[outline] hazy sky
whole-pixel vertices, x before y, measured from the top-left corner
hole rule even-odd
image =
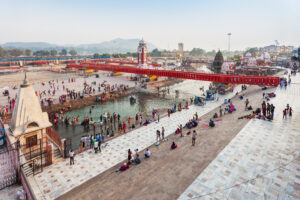
[[[228,41],[227,33],[231,31],[231,49],[242,49],[253,46],[261,46],[273,44],[276,39],[282,44],[300,46],[300,0],[104,0],[35,0],[0,0],[0,43],[13,42],[46,42],[58,44],[71,44],[96,43],[117,38],[143,38],[161,48],[172,49],[177,47],[177,42],[183,42],[186,50],[195,47],[207,49],[227,49]]]

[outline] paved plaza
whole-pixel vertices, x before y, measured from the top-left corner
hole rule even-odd
[[[179,200],[197,199],[238,199],[242,200],[249,199],[300,199],[300,125],[299,121],[300,117],[300,77],[298,73],[297,76],[292,78],[292,84],[288,86],[287,90],[278,88],[276,92],[277,97],[269,101],[275,105],[275,119],[271,122],[255,119],[250,121],[240,132],[209,165],[189,187],[185,191],[179,198]],[[286,119],[282,119],[282,112],[288,102],[293,109],[293,116]]]
[[[86,151],[76,156],[75,157],[75,165],[70,166],[68,160],[54,164],[44,169],[44,171],[31,179],[31,184],[36,185],[35,190],[36,194],[40,193],[45,199],[53,199],[58,197],[70,190],[114,166],[127,159],[127,151],[130,147],[131,150],[138,149],[140,151],[150,146],[156,142],[156,130],[161,128],[163,125],[165,128],[165,136],[173,134],[180,124],[184,124],[191,119],[196,112],[201,116],[209,112],[223,103],[223,98],[231,98],[235,93],[230,93],[218,101],[212,102],[208,102],[205,107],[195,106],[190,106],[190,109],[172,114],[170,118],[166,117],[162,118],[159,123],[153,122],[147,126],[144,126],[128,133],[120,136],[108,142],[107,147],[103,148],[101,153],[96,154],[91,150]]]

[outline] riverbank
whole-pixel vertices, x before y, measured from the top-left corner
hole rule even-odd
[[[62,104],[58,103],[59,104],[54,104],[50,106],[46,106],[42,107],[43,111],[50,113],[53,113],[61,111],[69,111],[78,109],[87,106],[91,106],[100,103],[96,101],[96,96],[100,97],[101,95],[99,94],[97,95],[91,95],[82,99],[77,99],[66,102]],[[175,80],[177,79],[172,80],[166,79],[168,80],[155,81],[147,83],[150,88],[148,96],[152,94],[150,93],[155,93],[151,89],[159,87],[165,87],[170,86],[183,81],[184,80]],[[133,95],[137,92],[138,92],[138,88],[136,87],[132,87],[125,91],[121,94],[107,94],[105,99],[103,102],[116,100],[126,96]]]
[[[81,108],[87,106],[96,105],[94,104],[100,103],[96,101],[96,97],[99,96],[97,97],[103,96],[99,94],[97,95],[90,95],[81,99],[77,99],[68,101],[67,102],[54,104],[50,106],[46,106],[42,107],[43,112],[54,113],[62,111],[64,112],[73,110]],[[137,91],[135,87],[131,88],[130,88],[120,94],[113,94],[115,93],[110,94],[106,94],[105,98],[106,99],[101,102],[111,101],[115,100],[119,98],[133,94]]]

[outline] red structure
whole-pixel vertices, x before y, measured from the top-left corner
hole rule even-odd
[[[138,51],[138,66],[141,66],[139,67],[147,65],[147,48],[146,44],[143,39],[139,42]]]
[[[146,69],[129,66],[123,65],[118,65],[99,63],[80,63],[82,64],[74,65],[70,64],[66,66],[70,68],[87,69],[100,70],[104,71],[121,72],[137,74],[152,75],[167,77],[177,78],[182,79],[189,79],[205,81],[218,82],[222,83],[243,84],[256,85],[273,86],[277,86],[280,81],[280,77],[253,76],[239,75],[233,75],[213,74],[193,72],[176,71],[168,70],[150,69]]]

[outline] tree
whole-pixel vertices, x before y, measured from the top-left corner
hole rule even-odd
[[[50,52],[46,50],[41,50],[34,52],[33,55],[36,56],[49,56],[50,54]]]
[[[137,52],[131,53],[132,52],[127,52],[126,55],[128,57],[137,57]]]
[[[190,55],[195,56],[203,56],[205,54],[205,50],[198,48],[193,48],[191,52],[190,51]]]
[[[0,46],[0,57],[3,57],[7,55],[7,51],[3,48]]]
[[[66,56],[67,54],[67,50],[66,49],[62,49],[60,53],[58,54],[62,56]]]
[[[222,54],[220,50],[216,53],[216,54],[215,58],[213,62],[213,69],[215,73],[220,73],[221,71],[221,67],[224,61],[223,55]]]
[[[51,50],[50,53],[50,55],[54,57],[55,56],[57,56],[57,52],[58,54],[57,50]]]
[[[26,57],[27,56],[31,56],[32,52],[30,49],[26,49],[25,52]]]
[[[100,56],[100,54],[99,53],[95,53],[93,56],[93,58],[99,58]]]
[[[216,55],[216,51],[214,50],[206,52],[206,54],[205,55],[209,57],[214,57]]]
[[[258,55],[259,51],[260,50],[256,47],[252,48],[247,48],[245,54],[245,56],[248,52],[252,54],[253,57],[256,57]]]
[[[43,56],[49,56],[50,54],[50,52],[46,50],[44,50],[43,52],[42,50]]]
[[[73,56],[77,55],[77,51],[73,49],[69,51],[69,53],[72,57]]]
[[[109,57],[107,58],[111,57],[111,55],[107,53],[105,53],[100,56],[102,57]]]
[[[237,65],[240,65],[241,63],[241,55],[237,54],[233,56],[232,59],[235,63],[236,62]]]
[[[151,57],[161,57],[161,52],[156,48],[155,50],[154,48],[150,54]]]
[[[24,55],[24,50],[16,49],[9,49],[8,52],[9,57],[10,56],[17,57],[23,55]]]

